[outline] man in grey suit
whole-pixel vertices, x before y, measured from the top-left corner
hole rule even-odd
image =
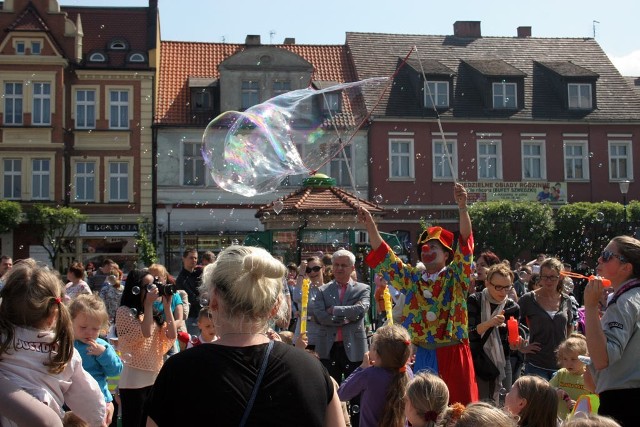
[[[320,325],[319,334],[316,343],[315,350],[331,376],[339,383],[346,378],[361,364],[364,354],[368,349],[364,320],[365,315],[370,305],[370,286],[353,280],[350,276],[355,269],[355,257],[353,253],[344,249],[340,249],[333,254],[332,261],[334,280],[320,287],[313,303],[313,308],[316,319]]]

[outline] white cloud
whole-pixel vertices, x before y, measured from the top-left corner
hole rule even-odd
[[[623,76],[640,76],[640,50],[636,50],[624,56],[617,56],[609,55],[609,57],[612,62],[617,68]]]

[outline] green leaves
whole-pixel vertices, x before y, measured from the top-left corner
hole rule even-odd
[[[4,200],[0,202],[0,233],[5,233],[10,231],[17,227],[20,223],[22,219],[22,212],[21,205],[17,202]]]

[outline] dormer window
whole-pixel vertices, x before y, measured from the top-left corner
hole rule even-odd
[[[127,44],[124,40],[118,39],[116,39],[110,43],[109,48],[111,50],[123,50],[127,49]]]
[[[449,108],[449,81],[427,81],[424,88],[424,104],[425,108],[433,108],[435,103],[436,108]]]
[[[103,53],[97,52],[93,53],[89,56],[89,62],[106,62],[106,57]]]
[[[31,44],[31,54],[34,55],[40,55],[41,51],[41,42],[37,41],[32,41]]]
[[[592,85],[588,83],[570,83],[567,85],[568,93],[568,103],[569,109],[592,109]]]
[[[336,114],[341,112],[341,96],[339,92],[328,92],[323,94],[323,106],[322,110],[326,113]]]
[[[134,63],[142,63],[146,62],[146,59],[144,55],[140,53],[133,53],[129,55],[128,61]]]
[[[25,42],[21,41],[17,41],[15,45],[16,54],[20,55],[24,55],[25,53]]]
[[[517,83],[502,82],[492,83],[493,93],[493,109],[516,109],[518,104],[517,103]]]

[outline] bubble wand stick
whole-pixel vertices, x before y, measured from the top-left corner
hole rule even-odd
[[[309,287],[310,281],[306,277],[302,282],[301,312],[300,317],[300,335],[306,333],[307,327],[308,305]]]
[[[393,323],[392,308],[391,297],[388,286],[386,286],[383,293],[384,304],[388,323],[389,325],[393,325],[394,321]]]

